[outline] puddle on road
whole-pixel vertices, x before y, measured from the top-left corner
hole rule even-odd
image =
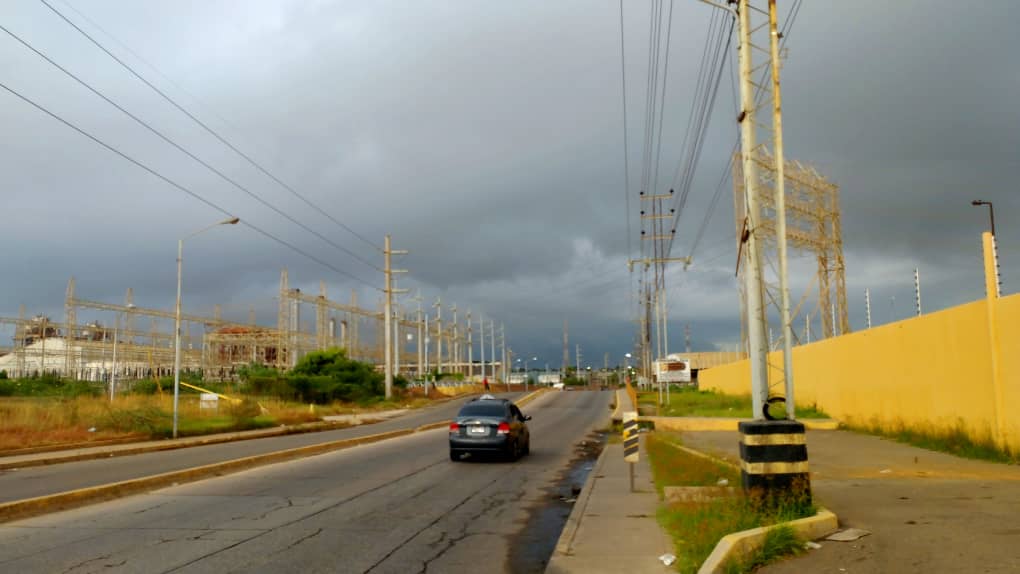
[[[574,455],[565,470],[561,472],[552,486],[544,488],[542,502],[533,505],[528,509],[529,515],[520,532],[511,539],[511,551],[508,562],[510,572],[528,574],[543,574],[557,543],[564,526],[574,506],[574,501],[585,483],[598,457],[603,449],[607,435],[603,432],[593,432],[587,438],[575,445]]]

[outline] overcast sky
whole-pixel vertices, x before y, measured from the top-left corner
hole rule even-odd
[[[391,233],[394,247],[411,250],[398,264],[411,271],[400,285],[420,289],[424,297],[502,320],[514,351],[559,366],[562,320],[570,320],[570,341],[596,366],[607,352],[613,365],[632,347],[635,331],[625,209],[619,2],[607,1],[436,2],[51,0],[53,5],[175,100],[321,209],[375,244]],[[913,268],[920,268],[925,312],[982,298],[980,232],[987,228],[988,210],[969,205],[975,198],[994,201],[1005,294],[1017,292],[1020,152],[1019,2],[980,1],[805,1],[789,34],[783,74],[786,157],[811,164],[840,186],[851,325],[864,328],[864,288],[871,288],[873,322],[881,324],[913,314]],[[176,239],[218,220],[223,215],[0,89],[0,157],[3,253],[0,316],[16,316],[20,308],[62,319],[64,289],[73,274],[82,298],[118,303],[132,286],[137,304],[173,309]],[[261,324],[274,324],[280,269],[288,267],[292,285],[315,291],[324,279],[332,296],[346,301],[353,287],[363,302],[379,302],[382,274],[275,213],[147,131],[12,38],[0,32],[0,82],[238,217],[329,264],[329,269],[244,226],[215,229],[185,243],[185,309],[207,315],[218,302],[227,316],[243,321],[253,306]],[[381,254],[263,175],[146,87],[38,0],[0,2],[0,24],[235,181],[334,243],[381,267]],[[670,272],[670,348],[681,348],[683,326],[690,323],[694,350],[731,348],[740,336],[734,264],[732,192],[727,188],[689,270]],[[662,168],[670,173],[678,160],[712,8],[694,0],[675,0],[662,143]],[[624,9],[630,166],[631,245],[638,244],[637,202],[645,112],[650,1],[626,1]],[[736,139],[735,110],[727,67],[673,252],[686,255]],[[795,300],[814,274],[809,261],[794,262]],[[112,319],[84,310],[79,320]],[[782,17],[792,2],[780,0]]]

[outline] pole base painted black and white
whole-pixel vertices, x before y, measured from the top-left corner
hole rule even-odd
[[[790,420],[755,420],[739,422],[739,430],[741,434],[740,450],[742,487],[749,494],[770,499],[789,497],[803,503],[810,503],[811,495],[807,451],[805,439],[805,428],[802,423]]]

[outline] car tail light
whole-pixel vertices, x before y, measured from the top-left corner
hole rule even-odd
[[[498,424],[497,433],[500,434],[508,434],[510,431],[510,425],[506,422],[502,422]]]
[[[459,432],[459,426],[457,422],[451,422],[449,428],[449,432],[451,433],[455,433]]]

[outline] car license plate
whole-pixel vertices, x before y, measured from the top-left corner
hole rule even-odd
[[[469,426],[469,434],[478,435],[487,434],[488,429],[484,426],[479,425]]]

